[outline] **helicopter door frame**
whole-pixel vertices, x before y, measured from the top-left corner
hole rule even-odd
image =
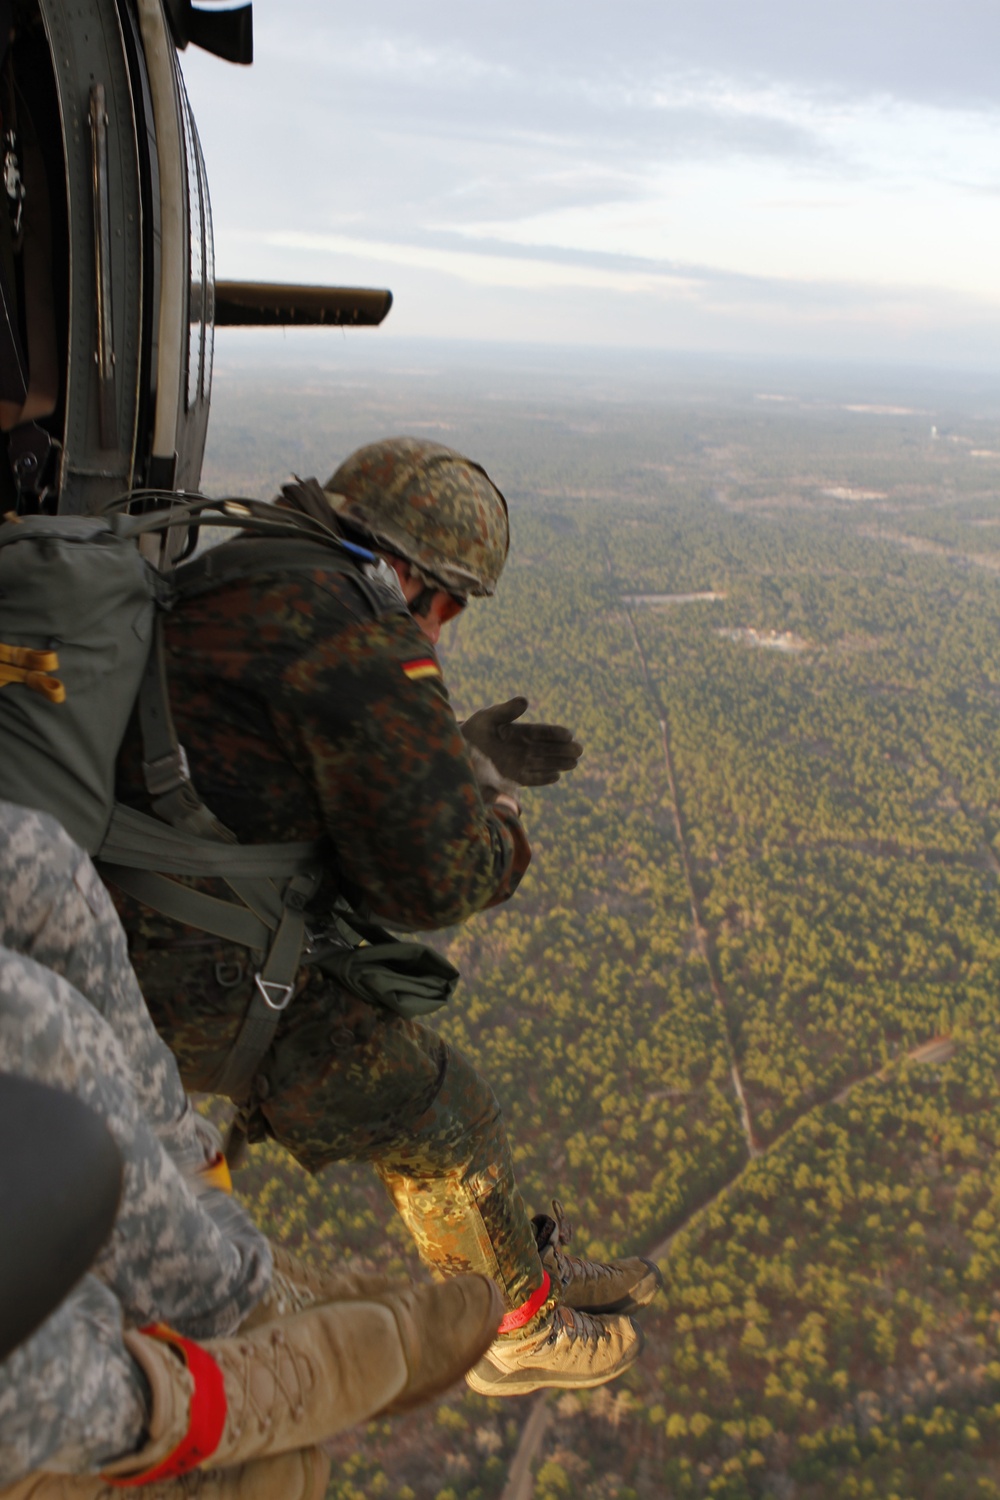
[[[160,238],[156,390],[151,451],[146,480],[147,487],[173,489],[175,481],[182,385],[185,378],[188,311],[188,188],[176,74],[176,49],[159,0],[135,0],[152,104],[158,162]]]
[[[142,222],[136,121],[124,39],[115,5],[105,0],[37,0],[48,43],[58,99],[64,153],[68,227],[69,318],[63,449],[60,461],[59,510],[86,514],[131,486],[138,419],[142,332]],[[104,421],[100,412],[102,381],[95,378],[95,361],[103,351]]]

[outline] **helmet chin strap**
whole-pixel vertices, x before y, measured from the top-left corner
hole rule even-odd
[[[409,602],[408,607],[411,614],[416,617],[421,618],[428,614],[438,589],[424,584],[418,594]]]

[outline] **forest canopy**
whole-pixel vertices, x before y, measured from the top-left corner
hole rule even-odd
[[[283,451],[280,419],[250,379],[222,408],[206,480],[212,491],[268,493],[282,465],[324,475],[331,454],[388,430],[432,431],[487,463],[512,505],[513,555],[495,602],[476,602],[444,635],[441,660],[458,714],[524,692],[537,716],[572,725],[587,749],[577,774],[526,799],[535,862],[513,903],[432,938],[462,968],[462,986],[439,1028],[478,1064],[502,1100],[529,1212],[561,1198],[577,1228],[571,1248],[599,1256],[636,1251],[659,1256],[666,1291],[646,1320],[647,1354],[625,1381],[587,1396],[553,1397],[534,1467],[535,1499],[687,1496],[928,1499],[1000,1496],[1000,911],[1000,504],[1000,423],[740,397],[616,403],[610,395],[506,402],[401,380],[333,415],[318,393],[302,395],[305,451]],[[336,1499],[493,1500],[503,1488],[532,1402],[489,1402],[458,1390],[423,1415],[342,1442],[331,1488]],[[358,1254],[395,1273],[417,1268],[371,1171],[347,1165],[310,1180],[266,1146],[237,1179],[268,1231],[317,1260]]]

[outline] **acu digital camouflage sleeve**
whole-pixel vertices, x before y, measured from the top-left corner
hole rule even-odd
[[[5,894],[0,913],[0,944],[68,981],[67,993],[80,995],[107,1023],[117,1045],[139,1113],[183,1176],[194,1183],[211,1150],[204,1137],[204,1124],[191,1108],[174,1057],[155,1029],[129,958],[125,935],[109,895],[87,854],[73,841],[57,821],[45,813],[0,801],[0,888]],[[195,1258],[203,1232],[198,1220],[207,1217],[204,1234],[222,1257],[218,1267],[219,1321],[211,1326],[220,1333],[251,1308],[269,1283],[271,1262],[268,1244],[246,1213],[228,1193],[202,1183],[197,1188],[201,1213],[192,1223]]]
[[[145,1382],[124,1346],[123,1322],[134,1326],[162,1320],[195,1339],[231,1333],[271,1281],[270,1253],[262,1240],[260,1257],[250,1266],[215,1224],[163,1148],[138,1107],[129,1066],[118,1039],[95,1009],[63,978],[26,957],[0,947],[0,1068],[75,1095],[103,1120],[120,1151],[124,1169],[122,1195],[113,1232],[78,1290],[0,1365],[0,1484],[41,1466],[69,1470],[94,1468],[138,1446],[147,1419]]]

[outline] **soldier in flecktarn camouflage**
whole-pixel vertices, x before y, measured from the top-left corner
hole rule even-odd
[[[171,706],[199,794],[242,843],[328,838],[322,888],[310,907],[320,926],[337,898],[397,928],[420,931],[457,923],[512,896],[530,861],[516,784],[549,783],[574,765],[581,751],[567,729],[513,722],[528,706],[522,698],[480,713],[458,726],[434,649],[441,628],[474,595],[492,595],[508,551],[507,505],[482,468],[449,449],[409,437],[369,445],[347,459],[322,489],[315,480],[286,486],[280,502],[378,553],[381,566],[286,568],[262,538],[239,537],[178,571],[179,597],[165,624]],[[655,1266],[636,1258],[604,1266],[566,1255],[551,1218],[530,1219],[518,1193],[499,1104],[484,1079],[430,1027],[362,997],[325,973],[305,966],[242,1103],[251,1140],[272,1135],[312,1172],[338,1160],[371,1161],[427,1263],[438,1276],[483,1271],[499,1284],[508,1310],[495,1346],[468,1379],[487,1394],[520,1394],[544,1385],[595,1386],[628,1369],[641,1349],[641,1335],[628,1314],[652,1299],[660,1282]],[[227,1084],[227,1060],[255,994],[254,962],[246,949],[167,920],[117,893],[137,972],[157,1026],[176,1054],[188,1088],[211,1090]],[[136,729],[120,760],[119,796],[134,807],[147,807]],[[203,889],[225,897],[226,887],[201,881]]]

